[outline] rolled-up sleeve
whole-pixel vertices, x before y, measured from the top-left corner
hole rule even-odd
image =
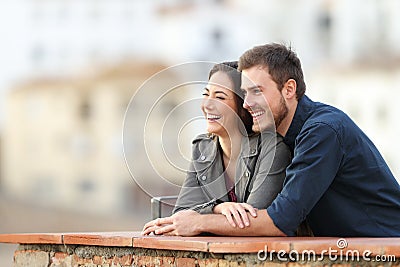
[[[341,164],[344,155],[341,141],[338,134],[330,125],[318,122],[309,125],[305,125],[301,132],[296,139],[294,153],[294,157],[286,172],[286,178],[282,191],[267,209],[269,215],[277,227],[288,236],[294,236],[297,228],[306,217],[331,184]]]

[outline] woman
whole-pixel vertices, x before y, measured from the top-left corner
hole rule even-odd
[[[174,209],[173,213],[186,209],[192,209],[200,213],[219,213],[224,214],[231,225],[242,227],[248,225],[247,210],[252,216],[256,216],[256,209],[267,208],[281,190],[285,174],[285,170],[290,161],[290,153],[282,138],[275,133],[255,134],[252,130],[252,117],[243,107],[243,96],[240,89],[241,81],[241,75],[237,70],[237,62],[225,62],[214,66],[209,74],[209,82],[204,90],[201,108],[206,119],[208,133],[197,136],[193,142],[191,164]]]

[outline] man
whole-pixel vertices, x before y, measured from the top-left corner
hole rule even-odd
[[[336,108],[312,101],[304,94],[306,88],[303,77],[300,61],[294,52],[282,45],[276,44],[269,44],[252,48],[243,54],[239,61],[239,67],[242,71],[242,87],[246,95],[244,106],[253,115],[254,131],[262,131],[270,126],[271,120],[268,114],[270,109],[273,115],[277,132],[282,135],[293,153],[293,159],[287,170],[283,189],[267,210],[259,210],[256,217],[243,217],[244,222],[248,220],[249,227],[231,227],[223,215],[200,215],[192,211],[185,211],[166,218],[159,219],[146,224],[143,234],[147,234],[153,231],[157,234],[196,235],[202,232],[208,232],[221,235],[258,236],[292,236],[300,223],[306,218],[315,236],[377,236],[381,237],[400,236],[400,187],[376,147],[348,116]]]

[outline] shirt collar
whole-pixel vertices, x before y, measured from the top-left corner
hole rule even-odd
[[[288,145],[292,152],[294,150],[294,146],[295,140],[297,136],[301,130],[304,124],[307,119],[311,114],[311,113],[314,103],[310,98],[305,95],[303,95],[299,101],[296,109],[295,114],[287,132],[284,138],[284,142]]]

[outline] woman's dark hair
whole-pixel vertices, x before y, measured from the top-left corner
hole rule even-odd
[[[237,107],[237,112],[243,123],[247,134],[253,133],[252,128],[253,122],[252,118],[250,114],[247,110],[243,108],[244,98],[243,93],[241,89],[241,74],[238,70],[238,61],[233,61],[229,62],[224,62],[214,65],[212,69],[210,70],[208,79],[210,79],[212,75],[219,71],[226,73],[231,80],[233,84],[234,100]]]

